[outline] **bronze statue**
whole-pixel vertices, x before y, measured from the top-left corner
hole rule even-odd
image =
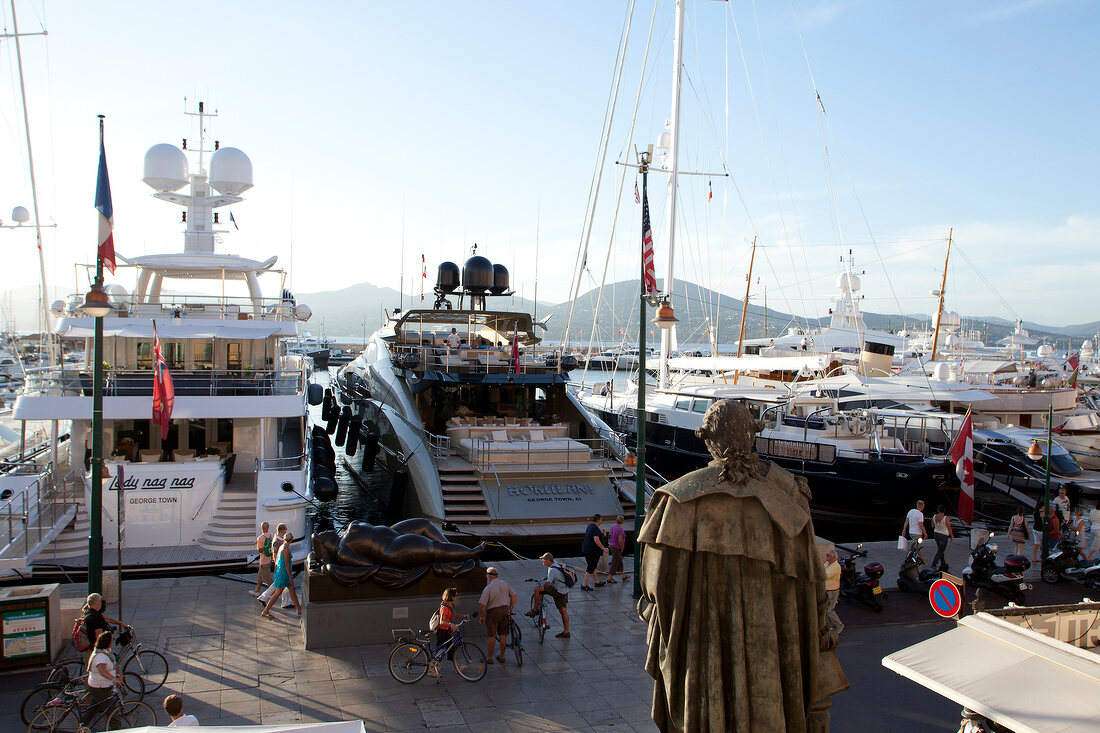
[[[640,580],[643,598],[638,609],[649,625],[646,669],[655,681],[651,716],[661,731],[723,732],[776,731],[828,731],[829,696],[849,687],[835,656],[836,632],[827,626],[824,575],[809,510],[809,490],[805,479],[758,458],[753,445],[759,426],[743,404],[724,399],[711,406],[695,435],[704,440],[714,460],[708,465],[656,490],[639,536],[644,548]]]
[[[430,572],[443,577],[460,577],[475,569],[485,545],[481,544],[473,548],[449,542],[440,529],[426,519],[414,518],[401,521],[390,527],[359,522],[351,522],[341,535],[332,530],[316,533],[312,536],[313,558],[333,580],[342,585],[353,586],[369,579],[382,587],[398,589],[411,585]]]

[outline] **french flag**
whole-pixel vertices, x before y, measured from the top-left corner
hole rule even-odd
[[[113,237],[113,210],[103,136],[103,122],[101,118],[100,123],[100,153],[95,201],[95,207],[99,215],[98,230],[98,256],[111,273],[115,274],[116,264]]]

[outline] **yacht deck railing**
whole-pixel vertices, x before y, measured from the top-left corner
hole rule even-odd
[[[172,369],[171,373],[176,397],[201,396],[258,396],[299,395],[304,392],[306,381],[304,369],[282,370],[277,369],[199,370]],[[63,365],[28,370],[24,390],[24,394],[91,396],[93,388],[93,376],[90,372]],[[105,371],[104,397],[133,396],[151,396],[153,388],[152,369],[133,370],[109,369]]]

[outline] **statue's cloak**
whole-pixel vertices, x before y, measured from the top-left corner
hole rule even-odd
[[[720,460],[656,490],[638,539],[644,544],[640,583],[644,599],[651,604],[642,613],[649,624],[646,669],[655,680],[652,715],[661,731],[827,731],[829,695],[849,687],[832,650],[837,640],[825,623],[824,573],[810,518],[808,484],[775,464],[760,464],[758,475],[742,475],[733,483]]]

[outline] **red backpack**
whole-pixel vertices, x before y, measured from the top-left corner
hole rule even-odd
[[[75,620],[72,632],[72,638],[73,644],[77,651],[83,652],[89,649],[92,645],[85,627],[85,619],[82,615]]]

